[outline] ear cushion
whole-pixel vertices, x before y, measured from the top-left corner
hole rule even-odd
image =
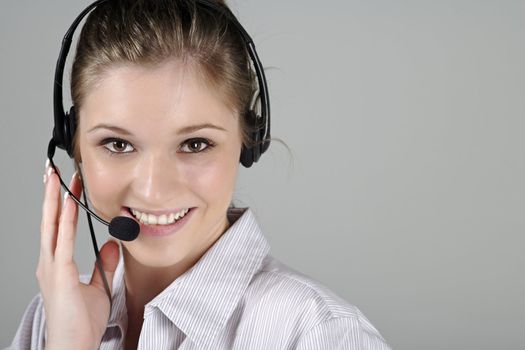
[[[253,148],[247,148],[244,146],[243,145],[240,156],[240,161],[243,166],[247,168],[251,167],[254,161]]]
[[[258,125],[261,118],[258,118],[254,110],[247,110],[244,115],[244,117],[248,126],[249,130],[248,134],[250,135],[248,142],[249,146],[243,146],[241,152],[240,161],[243,166],[247,168],[251,167],[251,165],[259,159],[261,154],[260,149],[261,145],[260,140],[261,131],[261,127],[262,126]]]
[[[77,122],[76,113],[73,105],[70,109],[69,113],[66,112],[65,117],[64,143],[65,149],[70,157],[70,158],[74,158],[73,142],[73,138],[75,134],[77,126]]]

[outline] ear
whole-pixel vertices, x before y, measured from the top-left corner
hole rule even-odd
[[[81,164],[82,162],[81,153],[79,149],[75,149],[74,156],[74,162],[77,164]]]
[[[75,159],[74,165],[75,169],[77,171],[79,178],[80,176],[81,181],[83,180],[82,167],[82,162],[77,162]],[[83,186],[83,183],[82,184]]]

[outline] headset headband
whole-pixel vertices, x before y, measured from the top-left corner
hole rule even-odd
[[[195,0],[196,4],[212,9],[228,17],[241,35],[255,70],[258,82],[261,114],[259,117],[249,105],[247,117],[249,125],[254,128],[250,135],[253,146],[242,147],[240,161],[246,167],[250,167],[253,163],[258,161],[261,155],[268,149],[270,142],[270,106],[268,89],[265,74],[254,45],[253,41],[247,32],[238,21],[230,9],[210,0]],[[76,18],[64,36],[55,71],[54,90],[54,123],[53,136],[48,147],[48,158],[53,158],[56,147],[66,150],[69,156],[73,158],[72,140],[76,127],[76,114],[73,106],[68,113],[64,111],[62,86],[65,63],[72,41],[73,34],[83,18],[97,6],[110,0],[97,0],[84,9]]]

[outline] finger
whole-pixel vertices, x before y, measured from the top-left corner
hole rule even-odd
[[[41,256],[45,259],[53,260],[56,243],[56,238],[58,230],[58,223],[60,212],[61,199],[60,188],[60,184],[57,176],[52,168],[48,167],[46,171],[47,180],[45,185],[44,198],[42,210],[41,233]]]
[[[75,240],[76,238],[78,214],[78,206],[70,197],[66,191],[63,207],[63,210],[60,218],[58,232],[57,242],[55,252],[55,261],[63,263],[69,263],[73,261]],[[78,198],[81,191],[81,186],[76,172],[72,177],[69,187],[73,195],[74,195]]]
[[[47,159],[45,165],[44,184],[45,184],[51,174],[54,173],[58,174],[58,181],[60,187],[60,180],[61,172],[59,168],[55,166],[54,168],[53,166],[49,160],[50,159]],[[61,209],[62,207],[61,202],[61,198],[59,195],[59,202],[57,219],[57,221],[60,216]]]
[[[103,269],[107,279],[110,290],[110,293],[112,290],[112,283],[115,271],[119,261],[120,252],[119,247],[119,243],[114,240],[110,240],[102,246],[100,252],[100,256],[102,260]],[[98,267],[97,262],[95,262],[94,270],[91,279],[90,284],[98,287],[102,290],[105,290],[105,288],[102,276]]]

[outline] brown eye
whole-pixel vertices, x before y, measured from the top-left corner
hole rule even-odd
[[[191,141],[189,144],[190,147],[189,147],[192,152],[196,152],[200,151],[200,149],[203,143],[200,141]]]
[[[206,139],[199,138],[197,139],[191,139],[184,142],[182,148],[182,152],[185,153],[198,153],[209,150],[213,146],[212,142]]]
[[[114,139],[107,139],[103,141],[104,148],[109,152],[112,154],[125,154],[130,153],[133,151],[133,147],[126,141],[121,139],[117,139],[113,138]]]
[[[115,141],[113,142],[114,148],[117,152],[121,152],[125,150],[126,146],[126,143],[122,141]]]

